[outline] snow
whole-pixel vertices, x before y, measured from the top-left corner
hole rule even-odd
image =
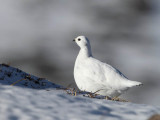
[[[18,87],[6,86],[0,86],[0,92],[1,96],[0,103],[0,114],[2,120],[9,120],[7,119],[14,120],[40,120],[38,119],[45,120],[54,120],[52,119],[61,120],[96,120],[102,120],[106,119],[113,120],[134,120],[136,119],[145,120],[150,116],[155,113],[160,112],[160,108],[153,107],[151,106],[134,104],[130,103],[125,103],[115,102],[104,100],[93,99],[84,97],[76,97],[68,95],[63,91],[52,90],[48,91],[44,90],[36,90]]]
[[[48,81],[44,78],[39,78],[32,75],[28,74],[17,68],[15,68],[11,67],[6,64],[1,64],[0,67],[0,83],[6,85],[14,85],[23,87],[32,88],[40,89],[49,88],[60,88],[62,87],[58,85]]]
[[[19,67],[29,73],[52,80],[52,82],[67,86],[72,83],[74,86],[73,71],[73,64],[79,49],[70,41],[78,35],[84,34],[89,37],[92,41],[94,56],[100,60],[110,64],[117,68],[129,78],[136,81],[140,81],[144,83],[143,88],[134,88],[126,93],[123,96],[137,103],[142,103],[154,105],[160,105],[160,97],[158,97],[160,84],[159,80],[160,76],[160,64],[159,60],[160,58],[160,39],[159,29],[160,21],[160,5],[158,0],[150,0],[152,1],[145,0],[151,8],[151,11],[146,12],[140,11],[139,7],[143,6],[142,2],[135,0],[123,0],[125,1],[113,0],[98,1],[96,0],[92,1],[72,0],[67,1],[47,0],[26,0],[28,1],[20,0],[1,0],[0,9],[1,22],[0,23],[0,34],[1,38],[0,43],[0,61],[11,63],[14,67]],[[133,93],[136,97],[133,97]]]
[[[28,80],[28,84],[24,86],[22,81],[12,86],[10,86],[9,80],[11,83],[17,78],[13,75],[10,77],[15,79],[9,79],[4,73],[4,71],[13,71],[14,75],[15,73],[19,76],[26,73],[22,71],[21,73],[15,72],[18,68],[8,67],[0,64],[0,76],[2,79],[2,75],[6,79],[0,81],[0,116],[1,120],[106,120],[104,119],[113,120],[134,120],[136,119],[141,120],[145,120],[149,118],[152,114],[160,113],[160,107],[151,106],[143,104],[136,104],[129,102],[121,102],[111,101],[103,99],[89,98],[81,95],[75,96],[67,95],[65,90],[61,89],[62,87],[45,80],[46,84],[46,87],[39,87],[43,84],[36,85],[33,81],[39,78],[31,75],[32,80]],[[32,87],[29,83],[32,81]],[[3,82],[8,81],[9,82]]]

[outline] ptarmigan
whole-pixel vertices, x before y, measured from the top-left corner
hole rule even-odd
[[[83,36],[79,36],[72,41],[75,41],[80,48],[80,50],[75,63],[74,70],[74,78],[77,85],[80,90],[89,92],[93,93],[95,92],[98,94],[106,96],[113,98],[113,97],[117,97],[123,93],[130,88],[134,86],[138,86],[142,84],[141,82],[133,81],[130,80],[125,77],[121,72],[110,65],[102,62],[94,58],[92,55],[90,43],[87,37]]]

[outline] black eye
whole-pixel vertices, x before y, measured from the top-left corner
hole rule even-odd
[[[79,37],[78,41],[82,40],[80,39]]]

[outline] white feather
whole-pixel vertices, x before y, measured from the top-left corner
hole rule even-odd
[[[116,97],[120,95],[129,88],[134,86],[141,85],[142,83],[134,81],[129,80],[118,70],[113,67],[94,58],[92,55],[90,44],[88,39],[84,36],[80,36],[76,38],[75,37],[75,42],[76,42],[79,47],[80,45],[80,50],[75,63],[74,70],[74,75],[75,81],[79,89],[83,91],[94,92],[98,91],[97,93],[101,95],[103,95],[111,97]]]

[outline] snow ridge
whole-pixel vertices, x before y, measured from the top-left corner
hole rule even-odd
[[[39,78],[37,77],[24,72],[21,70],[17,68],[12,67],[6,64],[0,64],[0,84],[8,85],[12,85],[21,87],[34,88],[38,89],[51,88],[59,88],[62,86],[53,83],[49,81],[44,78]]]
[[[16,68],[11,67],[5,64],[1,64],[0,67],[0,119],[3,120],[137,120],[147,120],[151,115],[160,113],[160,107],[151,106],[142,104],[138,104],[123,102],[119,102],[111,101],[103,99],[95,99],[82,96],[84,95],[73,96],[66,94],[66,90],[56,88],[63,88],[60,86],[55,84],[48,81],[44,79],[41,79],[32,75],[30,75]],[[21,79],[26,79],[20,81],[16,83],[15,82]]]

